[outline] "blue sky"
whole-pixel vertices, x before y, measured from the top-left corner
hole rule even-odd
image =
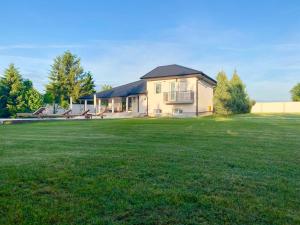
[[[216,1],[167,1],[149,1],[118,0],[104,1],[34,0],[20,1],[12,0],[1,2],[0,17],[0,69],[1,75],[9,63],[15,63],[25,78],[31,79],[39,90],[43,91],[48,79],[49,70],[54,57],[69,50],[81,57],[84,68],[93,72],[98,89],[102,84],[110,84],[114,86],[139,79],[143,75],[156,66],[176,63],[201,70],[214,78],[219,70],[224,70],[230,76],[235,68],[246,84],[251,98],[260,101],[278,101],[290,99],[289,89],[300,80],[300,2],[295,0],[285,1],[268,0],[264,1],[230,0]]]

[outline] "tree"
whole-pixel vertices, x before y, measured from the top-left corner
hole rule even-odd
[[[112,88],[112,86],[107,84],[105,84],[101,86],[101,91],[105,91],[113,89]]]
[[[237,73],[236,69],[230,81],[229,90],[230,97],[227,104],[228,107],[232,113],[249,113],[250,111],[251,105],[250,100],[246,91],[246,90],[245,86]]]
[[[52,104],[54,101],[52,97],[52,94],[50,92],[46,91],[43,96],[43,103],[46,104]]]
[[[218,73],[217,78],[217,85],[214,92],[214,100],[213,98],[214,104],[214,109],[217,114],[221,114],[226,115],[231,113],[231,112],[228,107],[228,102],[230,98],[229,89],[229,82],[225,72],[223,71],[222,71]]]
[[[15,116],[17,112],[30,112],[34,111],[43,105],[41,96],[36,89],[34,89],[31,80],[24,80],[21,75],[17,68],[11,63],[4,73],[4,77],[0,79],[0,116],[3,117]]]
[[[294,86],[290,92],[291,92],[293,102],[294,101],[300,101],[300,83],[298,83],[298,84]]]
[[[14,65],[15,64],[10,64],[8,68],[9,69],[5,69],[4,76],[1,80],[1,85],[3,90],[4,88],[6,93],[5,97],[3,97],[6,108],[7,111],[10,116],[15,116],[17,112],[21,112],[26,107],[24,99],[24,85],[23,80],[18,70]]]
[[[81,85],[81,89],[80,96],[90,95],[95,93],[96,92],[95,89],[95,85],[92,74],[90,73],[92,72],[88,72],[84,74],[82,78]]]
[[[26,111],[31,112],[35,111],[41,107],[43,106],[43,97],[36,89],[32,87],[33,88],[31,88],[25,92],[25,96],[26,106],[27,106]]]
[[[79,98],[87,93],[93,92],[94,90],[93,82],[91,73],[86,73],[85,74],[80,62],[80,58],[73,54],[69,51],[66,51],[63,55],[56,57],[52,66],[49,77],[50,83],[46,87],[46,91],[51,97],[54,103],[59,103],[62,107],[67,108],[69,104],[69,99],[71,96],[75,103]]]
[[[0,82],[0,118],[2,117],[4,118],[9,117],[9,112],[7,106],[7,98],[9,91],[7,86],[3,84],[3,79],[1,79]]]

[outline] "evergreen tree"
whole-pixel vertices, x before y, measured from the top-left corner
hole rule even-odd
[[[92,72],[88,72],[84,74],[81,82],[81,89],[80,96],[90,95],[95,93],[96,92],[95,89],[95,85],[92,74],[90,73]]]
[[[250,111],[251,106],[250,100],[246,91],[246,90],[245,86],[237,73],[236,69],[230,81],[229,90],[230,98],[227,105],[231,112],[234,113],[249,113]]]
[[[213,98],[214,104],[214,109],[217,114],[224,114],[222,115],[230,114],[231,112],[228,107],[228,102],[230,98],[229,89],[229,82],[227,77],[224,71],[222,71],[218,73],[217,78],[217,85],[214,92],[214,100]]]
[[[0,81],[0,119],[1,117],[4,118],[9,117],[9,112],[7,106],[7,99],[9,91],[7,86],[3,83],[4,79],[2,78]]]
[[[35,111],[39,108],[43,106],[43,100],[42,96],[33,86],[32,82],[29,80],[24,80],[23,84],[24,86],[23,92],[23,96],[25,103],[25,108],[22,109],[22,112],[31,112]]]
[[[26,106],[23,93],[24,93],[24,85],[23,80],[18,70],[14,65],[15,64],[10,64],[8,68],[9,69],[5,69],[4,76],[1,80],[1,84],[5,87],[6,91],[6,97],[3,97],[6,99],[5,102],[7,110],[10,116],[15,116],[17,112],[22,112]]]
[[[290,92],[291,92],[293,102],[294,101],[300,101],[300,83],[298,83],[298,84],[294,86]]]
[[[81,65],[80,60],[76,55],[73,55],[69,50],[61,56],[56,57],[52,66],[51,67],[51,71],[49,76],[50,82],[46,87],[46,91],[51,97],[53,103],[57,103],[66,108],[68,107],[70,96],[73,100],[75,103],[79,98],[87,93],[94,93],[94,86],[91,73],[85,73]]]
[[[0,79],[0,117],[4,117],[15,116],[17,112],[31,112],[42,106],[43,104],[41,97],[37,90],[34,89],[31,80],[23,80],[23,79],[18,70],[14,65],[15,64],[10,64],[7,70],[5,70],[4,77]]]

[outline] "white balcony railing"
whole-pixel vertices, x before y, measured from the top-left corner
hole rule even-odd
[[[164,102],[167,104],[190,104],[194,102],[194,92],[192,91],[174,91],[170,92],[164,92]]]

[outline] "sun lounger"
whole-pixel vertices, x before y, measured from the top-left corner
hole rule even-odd
[[[80,115],[83,116],[87,119],[92,119],[92,114],[88,112],[91,111],[89,109],[85,111]]]
[[[86,118],[90,118],[90,113],[89,115],[90,110],[88,110],[90,109],[86,110],[80,114],[68,114],[71,112],[67,113],[69,111],[64,112],[66,113],[65,116],[67,118],[71,118],[75,117],[84,116]]]
[[[42,107],[40,108],[34,112],[32,113],[19,113],[15,114],[17,115],[17,118],[22,118],[20,117],[27,118],[35,118],[37,117],[40,118],[44,116],[42,115],[46,115],[42,113],[47,110],[46,109],[45,107]]]
[[[70,118],[71,117],[70,113],[72,112],[72,109],[70,109],[61,114],[62,117]]]
[[[107,108],[104,108],[103,110],[95,114],[95,116],[100,116],[101,118],[102,120],[105,115],[103,114],[106,112]]]

